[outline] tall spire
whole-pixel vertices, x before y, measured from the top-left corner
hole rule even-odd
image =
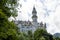
[[[35,25],[37,22],[37,14],[36,16],[37,12],[34,5],[34,7],[33,7],[32,16],[33,24]]]
[[[32,13],[37,13],[34,5]]]

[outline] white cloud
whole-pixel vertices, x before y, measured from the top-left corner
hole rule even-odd
[[[51,12],[49,17],[47,17],[46,22],[50,24],[50,26],[47,27],[48,32],[49,32],[53,34],[57,32],[59,32],[60,33],[60,11],[59,10],[60,10],[60,6],[58,5],[59,3],[57,3],[57,1],[52,1],[54,3],[53,5],[52,4],[50,4],[51,6],[49,7],[49,5],[47,5],[48,6],[48,9],[51,9],[53,12]],[[58,23],[58,26],[57,23]],[[55,3],[56,2],[56,3]]]

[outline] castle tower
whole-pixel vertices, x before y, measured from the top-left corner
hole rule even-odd
[[[36,25],[37,23],[37,13],[35,7],[33,7],[32,16],[33,24]]]

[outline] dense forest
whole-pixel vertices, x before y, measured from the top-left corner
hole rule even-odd
[[[17,15],[17,10],[16,9],[18,4],[18,0],[0,0],[0,40],[60,40],[60,38],[56,37],[56,38],[52,35],[47,32],[48,31],[41,29],[37,29],[33,34],[32,31],[28,31],[27,33],[21,32],[19,32],[19,28],[15,25],[13,21],[9,21],[8,18],[12,16],[15,18]]]

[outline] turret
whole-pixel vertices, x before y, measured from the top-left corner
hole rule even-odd
[[[37,14],[36,16],[37,12],[35,8],[36,7],[33,7],[32,16],[33,24],[36,25],[37,23]]]

